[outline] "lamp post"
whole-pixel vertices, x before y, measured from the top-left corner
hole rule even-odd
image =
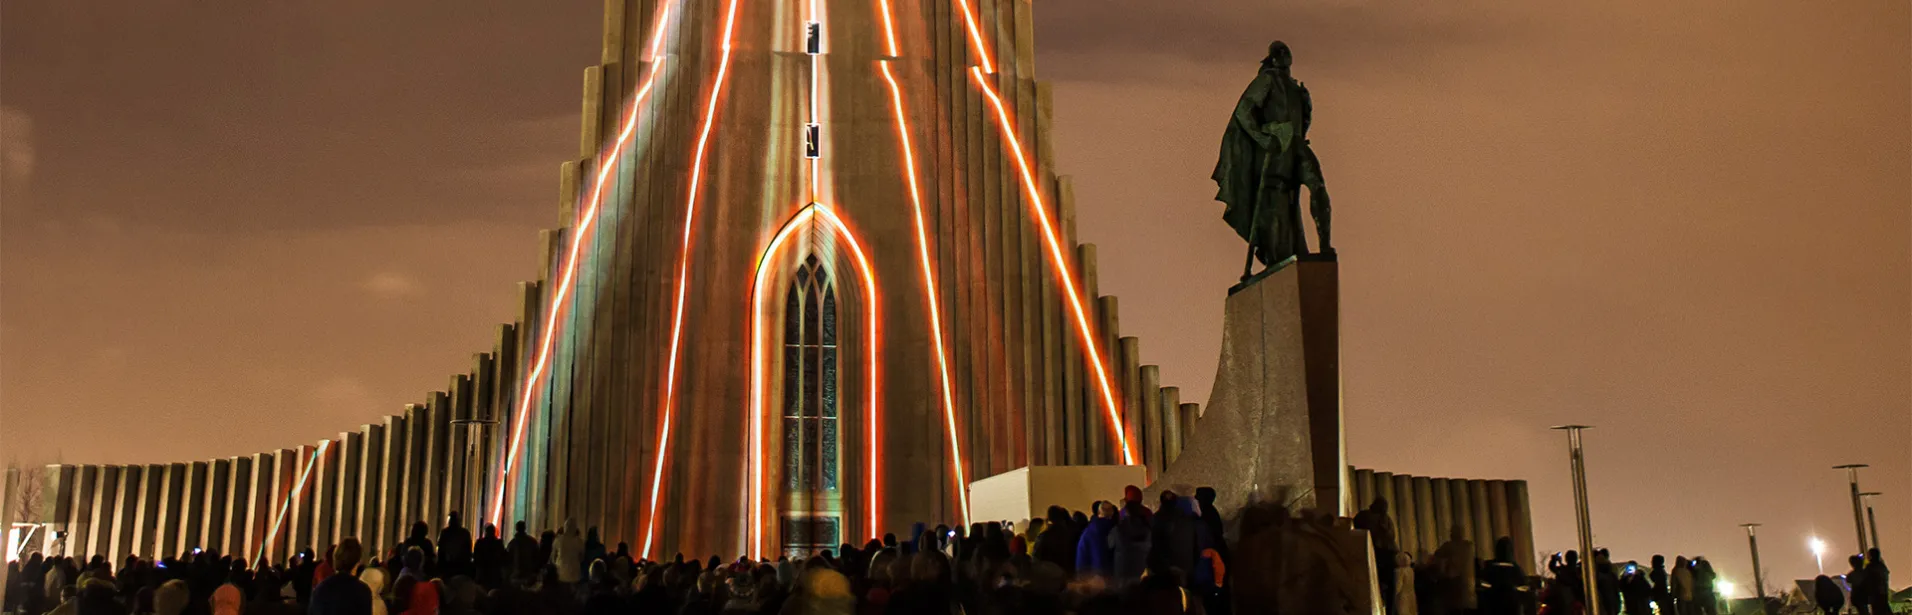
[[[1882,492],[1864,492],[1859,494],[1865,510],[1868,529],[1870,534],[1871,546],[1879,549],[1881,545],[1876,523],[1876,514],[1871,502],[1872,496],[1882,495]]]
[[[1567,432],[1571,471],[1575,498],[1581,558],[1580,562],[1583,587],[1586,588],[1586,613],[1602,613],[1593,558],[1593,537],[1591,529],[1581,432],[1591,427],[1586,425],[1563,425],[1550,428]]]
[[[1816,537],[1811,537],[1808,541],[1809,548],[1815,556],[1817,566],[1819,574],[1823,575],[1824,571],[1823,566],[1823,556],[1826,552],[1827,546],[1824,541]]]
[[[1767,595],[1764,590],[1763,578],[1756,536],[1756,528],[1762,524],[1754,523],[1740,524],[1747,531],[1755,584],[1756,594],[1763,606]]]
[[[1857,475],[1858,469],[1870,467],[1866,464],[1844,464],[1833,468],[1846,470],[1848,477],[1856,531],[1858,542],[1858,552],[1864,554],[1869,546],[1864,520],[1863,509]]]

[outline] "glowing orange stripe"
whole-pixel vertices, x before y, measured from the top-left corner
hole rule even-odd
[[[998,117],[1002,133],[1013,153],[1029,200],[1030,207],[1037,216],[1044,240],[1070,303],[1077,327],[1087,351],[1103,397],[1110,429],[1119,445],[1126,465],[1134,465],[1134,457],[1125,434],[1121,427],[1120,413],[1114,392],[1096,341],[1097,337],[1090,327],[1085,310],[1071,274],[1073,270],[1062,251],[1034,178],[1017,136],[1015,128],[999,96],[987,82],[979,68],[972,66],[971,75],[991,103]]]
[[[971,522],[967,494],[967,486],[955,419],[955,406],[940,316],[939,293],[929,250],[929,241],[925,223],[908,124],[900,89],[891,72],[887,61],[878,62],[880,71],[889,88],[899,137],[904,155],[904,170],[911,200],[920,265],[924,280],[925,298],[929,308],[931,337],[934,341],[947,432],[960,507],[965,526]],[[884,21],[888,22],[887,5]]]
[[[880,353],[878,293],[873,270],[853,232],[830,208],[821,204],[812,204],[801,209],[776,233],[757,264],[752,286],[750,448],[752,458],[747,465],[751,473],[750,496],[750,512],[751,558],[762,558],[765,533],[763,529],[765,489],[763,481],[767,445],[763,439],[765,414],[764,399],[766,395],[764,368],[767,363],[764,335],[764,285],[773,263],[772,259],[796,230],[820,213],[833,231],[848,243],[864,283],[869,342],[867,346],[868,388],[868,490],[869,522],[873,534],[880,528],[880,457],[879,359]]]
[[[502,526],[503,501],[508,479],[514,470],[522,444],[526,421],[540,382],[545,373],[554,343],[558,319],[566,298],[572,289],[581,248],[595,223],[605,183],[634,131],[639,108],[654,85],[657,69],[654,62],[644,83],[635,95],[623,121],[619,135],[610,151],[599,158],[599,171],[585,208],[575,223],[578,227],[564,260],[563,274],[549,304],[548,313],[533,366],[523,385],[507,455],[500,467],[491,512],[491,523]],[[660,14],[652,34],[651,52],[654,59],[669,12],[668,5]]]
[[[867,493],[870,530],[875,539],[880,532],[879,495],[879,471],[881,458],[879,454],[880,415],[878,402],[879,378],[878,296],[873,271],[860,244],[851,230],[829,207],[820,205],[814,205],[847,242],[864,280],[868,321],[868,397],[867,450],[868,488]]]
[[[889,0],[879,0],[880,12],[884,30],[887,55],[892,58],[899,56],[894,26],[890,12]]]
[[[708,101],[701,131],[695,150],[686,206],[686,217],[683,229],[667,372],[665,401],[661,410],[662,424],[658,439],[658,452],[651,485],[645,524],[644,545],[639,558],[648,557],[654,536],[659,487],[668,448],[674,403],[675,381],[681,342],[682,322],[690,262],[690,243],[705,155],[713,126],[719,97],[724,87],[731,55],[731,42],[739,0],[729,0],[723,31],[720,63]]]
[[[968,0],[956,0],[963,14],[968,34],[980,60],[980,67],[984,73],[994,74],[992,62],[980,34],[976,18]]]

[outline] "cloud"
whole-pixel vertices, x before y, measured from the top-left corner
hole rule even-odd
[[[411,276],[402,272],[384,271],[373,274],[361,284],[361,288],[368,292],[381,297],[392,298],[411,296],[417,294],[421,289],[421,285]]]
[[[0,191],[4,191],[3,199],[9,209],[24,209],[27,204],[25,197],[33,176],[37,160],[33,118],[23,110],[9,106],[0,106]]]

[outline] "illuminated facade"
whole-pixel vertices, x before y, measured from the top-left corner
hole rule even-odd
[[[42,492],[33,520],[40,551],[110,556],[176,554],[195,546],[274,560],[354,535],[380,551],[401,542],[407,524],[461,510],[467,520],[550,528],[571,520],[648,557],[778,554],[903,532],[912,522],[965,523],[968,482],[1029,465],[1143,464],[1152,478],[1179,455],[1199,413],[1141,361],[1137,339],[1119,336],[1116,300],[1097,293],[1094,246],[1076,244],[1071,184],[1052,165],[1048,86],[1033,77],[1030,0],[606,0],[603,57],[585,72],[581,157],[561,165],[561,228],[544,233],[544,274],[522,286],[523,313],[442,392],[334,439],[250,456],[146,466],[50,466],[31,478],[11,469],[0,500]],[[1359,498],[1392,493],[1398,515],[1425,512],[1427,527],[1480,524],[1480,532],[1528,532],[1524,482],[1445,489],[1448,480],[1349,472]],[[1326,390],[1339,413],[1339,375]]]
[[[1051,164],[1049,89],[1033,77],[1029,0],[607,0],[602,59],[585,72],[580,158],[561,165],[561,228],[547,233],[544,274],[523,287],[524,311],[447,391],[335,440],[249,457],[141,467],[60,466],[47,478],[66,502],[42,516],[74,530],[62,550],[113,555],[164,553],[194,544],[272,558],[353,535],[381,548],[393,545],[408,522],[463,511],[467,519],[553,528],[570,518],[641,554],[776,554],[899,533],[915,521],[964,523],[967,482],[1027,465],[1146,463],[1158,469],[1196,410],[1141,363],[1135,339],[1118,337],[1116,301],[1096,293],[1094,247],[1075,243],[1069,184]]]

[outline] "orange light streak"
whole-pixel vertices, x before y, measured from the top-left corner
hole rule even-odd
[[[1075,271],[1065,258],[1034,179],[1033,173],[1022,149],[1013,124],[999,96],[989,84],[978,67],[972,67],[971,75],[990,102],[998,117],[1002,133],[1013,153],[1032,209],[1037,217],[1044,241],[1070,303],[1077,327],[1087,351],[1103,397],[1110,430],[1120,447],[1125,465],[1134,465],[1134,457],[1127,438],[1121,427],[1122,423],[1114,392],[1096,341],[1097,337],[1091,329],[1077,288],[1070,272]]]
[[[880,503],[880,453],[879,361],[880,353],[878,291],[874,278],[874,271],[854,233],[832,209],[822,204],[814,203],[799,210],[774,236],[758,262],[752,283],[751,348],[750,447],[752,458],[747,465],[751,471],[750,500],[751,558],[762,558],[765,534],[763,529],[765,489],[764,484],[764,459],[768,457],[764,435],[766,385],[764,371],[767,361],[765,346],[764,287],[773,263],[772,259],[797,229],[820,214],[832,230],[846,241],[863,279],[867,319],[868,418],[867,435],[867,499],[870,528],[873,534],[881,528]]]
[[[981,37],[976,18],[968,0],[956,0],[963,14],[968,34],[980,60],[979,66],[985,74],[994,74],[992,61]]]
[[[888,0],[879,0],[880,12],[884,30],[887,55],[892,58],[899,56],[895,31]]]
[[[681,343],[682,325],[690,262],[690,244],[705,156],[717,109],[717,104],[725,84],[731,56],[731,44],[739,0],[729,0],[721,41],[721,59],[707,104],[701,132],[695,150],[689,184],[678,271],[667,373],[665,401],[661,410],[662,424],[658,439],[658,452],[651,484],[645,523],[644,542],[639,558],[648,558],[655,533],[659,487],[667,453],[674,405],[675,382]]]
[[[619,135],[608,153],[600,157],[600,167],[586,206],[575,223],[578,227],[564,260],[563,273],[549,308],[533,367],[523,386],[512,428],[511,444],[504,462],[500,467],[491,512],[491,523],[502,526],[503,500],[511,473],[516,467],[529,410],[535,400],[538,386],[545,373],[555,341],[558,318],[565,300],[573,288],[581,248],[595,223],[605,184],[634,132],[639,109],[653,87],[658,70],[655,58],[669,14],[667,5],[660,13],[653,31],[650,49],[654,60],[644,83],[636,93],[623,119]]]
[[[900,89],[890,70],[888,61],[878,62],[880,71],[890,91],[893,111],[896,118],[898,135],[904,153],[904,170],[911,200],[920,266],[924,281],[925,299],[929,308],[931,336],[934,341],[947,433],[949,440],[952,466],[964,525],[971,523],[963,461],[955,418],[955,406],[940,314],[939,293],[929,250],[929,244],[906,112],[904,108]],[[885,24],[889,22],[885,0]]]
[[[879,486],[880,457],[879,452],[880,417],[878,402],[879,378],[878,293],[873,271],[860,244],[851,230],[828,206],[813,205],[847,242],[864,280],[867,314],[868,381],[867,464],[868,487],[867,492],[869,521],[872,538],[880,537]]]

